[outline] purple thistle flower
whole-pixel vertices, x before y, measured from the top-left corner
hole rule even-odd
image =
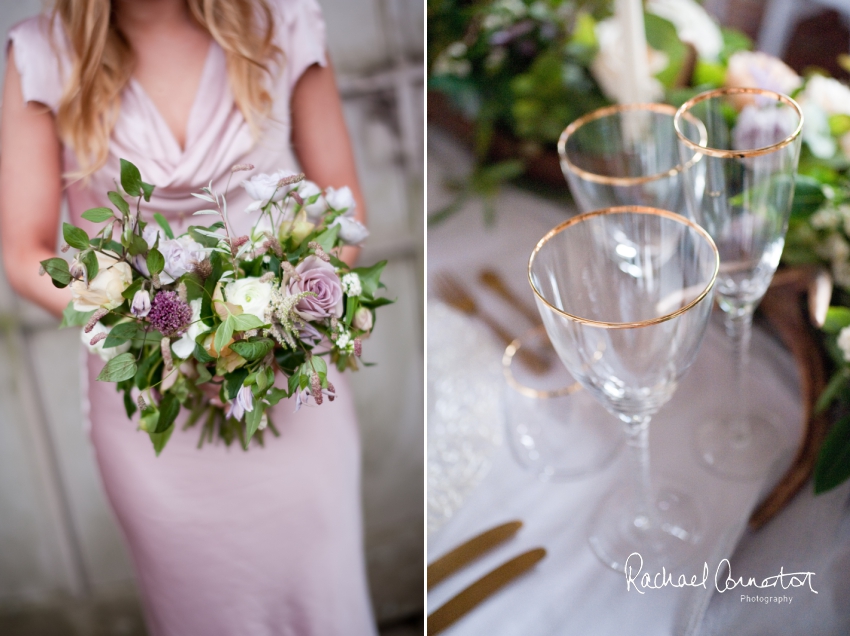
[[[180,299],[178,293],[171,291],[159,291],[152,301],[150,311],[147,317],[151,325],[165,336],[169,337],[182,331],[191,323],[192,311],[189,305]]]

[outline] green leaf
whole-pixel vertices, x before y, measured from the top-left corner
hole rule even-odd
[[[69,271],[68,264],[65,260],[57,257],[54,257],[40,262],[45,271],[52,279],[54,286],[61,288],[65,287],[72,281],[71,276]]]
[[[255,339],[253,338],[249,340],[235,342],[230,345],[231,350],[235,351],[239,355],[249,361],[252,361],[260,359],[267,355],[274,347],[274,341],[267,338],[263,338]]]
[[[350,326],[353,319],[354,315],[357,310],[359,303],[359,298],[352,296],[348,296],[346,300],[346,307],[344,317],[344,323],[346,327]]]
[[[169,239],[174,239],[174,235],[169,223],[165,217],[160,213],[154,213],[153,217],[158,224],[163,230]]]
[[[175,428],[173,424],[168,429],[161,433],[149,433],[149,436],[153,444],[156,455],[159,456],[167,443]]]
[[[122,297],[129,300],[132,300],[136,292],[140,290],[144,282],[144,278],[136,278],[122,293]]]
[[[144,332],[140,325],[132,321],[117,324],[112,329],[104,342],[103,348],[110,348],[120,345],[129,340],[142,336]]]
[[[93,280],[97,275],[99,271],[99,264],[95,253],[91,250],[83,251],[82,262],[86,268],[89,281]]]
[[[142,181],[140,173],[137,167],[130,162],[122,158],[120,161],[120,176],[121,186],[127,194],[133,197],[139,197],[142,193]]]
[[[818,180],[808,176],[800,175],[796,175],[795,180],[795,187],[791,213],[792,218],[800,218],[807,217],[813,213],[825,203],[826,199],[822,185]]]
[[[844,389],[850,379],[850,370],[845,367],[835,373],[819,397],[814,408],[814,414],[822,413],[835,399],[843,387]]]
[[[195,349],[193,353],[195,359],[204,364],[215,362],[216,359],[209,354],[200,344],[196,342]],[[206,333],[201,335],[205,338]]]
[[[814,485],[816,495],[825,492],[837,486],[850,477],[850,416],[845,416],[836,423],[828,434],[820,451],[814,473]]]
[[[831,115],[828,120],[830,132],[831,135],[835,137],[841,137],[850,130],[850,116],[843,114],[838,114],[834,115]]]
[[[838,333],[842,329],[850,325],[850,308],[839,306],[833,306],[828,309],[825,321],[822,330],[827,333],[833,334]]]
[[[682,71],[682,67],[687,57],[687,48],[679,38],[676,28],[671,22],[652,13],[645,13],[644,19],[645,25],[647,44],[653,48],[666,54],[668,58],[667,66],[654,76],[667,88],[674,86]]]
[[[246,436],[244,446],[247,449],[249,442],[258,429],[263,413],[263,408],[261,404],[255,403],[253,410],[245,414]]]
[[[162,362],[161,352],[157,349],[153,353],[143,357],[136,373],[134,381],[137,388],[144,389],[150,387],[151,381],[157,368]]]
[[[114,214],[109,208],[103,207],[96,207],[98,208],[93,208],[86,211],[82,214],[82,218],[95,223],[99,223],[110,220],[115,218]]]
[[[118,210],[124,214],[130,214],[130,206],[121,194],[117,192],[113,191],[108,191],[107,195],[110,201],[115,205]]]
[[[225,375],[225,390],[227,397],[231,400],[235,399],[238,392],[242,386],[249,373],[247,369],[241,368]]]
[[[148,252],[146,261],[148,269],[151,275],[162,273],[165,262],[164,257],[160,251],[156,248],[151,248]]]
[[[152,185],[144,182],[141,182],[140,186],[142,190],[144,199],[147,202],[149,202],[155,188],[156,187]],[[168,237],[173,239],[173,236]]]
[[[235,327],[235,321],[233,316],[229,315],[227,319],[220,325],[215,334],[214,341],[214,348],[217,354],[220,354],[223,348],[227,345],[231,338]]]
[[[726,68],[724,64],[710,61],[701,58],[696,60],[692,81],[694,86],[707,85],[717,87],[724,85],[726,78]]]
[[[281,399],[287,398],[292,394],[288,391],[280,388],[274,387],[267,393],[266,399],[272,406],[276,405]]]
[[[89,248],[89,237],[85,231],[68,223],[63,223],[63,236],[66,243],[79,250],[84,250]]]
[[[245,331],[262,327],[265,323],[255,315],[243,313],[237,316],[230,315],[227,320],[233,319],[234,329],[236,331]]]
[[[322,357],[317,356],[313,356],[311,359],[312,370],[320,374],[327,374],[327,365],[325,361]]]
[[[119,355],[109,361],[102,370],[97,378],[98,381],[113,382],[119,382],[134,377],[137,371],[136,361],[134,356],[130,351]]]
[[[131,418],[138,409],[136,402],[133,399],[132,394],[130,389],[126,389],[123,394],[123,401],[126,413],[128,418]]]
[[[332,225],[320,234],[314,239],[322,248],[326,253],[331,251],[336,245],[341,225]]]
[[[397,301],[384,297],[379,297],[371,299],[361,299],[361,305],[373,309],[387,305],[393,304]]]
[[[204,384],[208,382],[212,379],[212,375],[204,364],[196,364],[196,370],[198,374],[198,377],[196,381],[196,385]]]
[[[123,256],[124,250],[123,246],[119,243],[111,239],[103,240],[99,238],[94,238],[89,241],[91,246],[96,249],[112,252],[119,257]]]
[[[372,266],[367,268],[357,268],[351,271],[358,274],[363,292],[363,296],[373,297],[378,288],[380,281],[380,277],[388,261],[384,260],[379,262]]]
[[[80,312],[74,309],[73,302],[72,300],[63,311],[63,317],[59,327],[60,329],[70,327],[82,326],[87,324],[94,312],[95,311],[85,312]]]
[[[175,421],[180,411],[181,407],[179,401],[176,396],[170,393],[166,392],[159,404],[159,418],[155,428],[152,432],[157,433],[164,433]],[[174,370],[171,372],[175,373],[178,371]]]
[[[128,248],[128,250],[132,256],[143,254],[149,250],[149,247],[145,239],[137,234],[133,234],[131,238],[131,242]]]

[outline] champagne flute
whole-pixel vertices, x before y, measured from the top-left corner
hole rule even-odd
[[[681,159],[689,166],[684,173],[686,195],[694,218],[709,232],[719,249],[721,262],[717,285],[718,302],[724,313],[725,328],[733,346],[736,401],[731,409],[715,415],[700,426],[694,443],[700,462],[714,474],[732,479],[752,479],[768,473],[781,448],[779,433],[769,420],[750,409],[746,379],[753,313],[768,287],[779,263],[793,198],[795,174],[799,158],[803,117],[800,107],[789,97],[772,91],[750,88],[726,88],[699,94],[681,106],[674,119]],[[707,143],[702,140],[693,120],[700,121],[708,132]]]
[[[620,572],[631,552],[662,559],[668,567],[687,558],[700,538],[701,522],[698,508],[687,494],[673,489],[654,489],[649,476],[649,425],[652,415],[673,396],[679,381],[694,360],[710,317],[714,284],[719,265],[718,251],[708,233],[690,220],[672,212],[640,206],[623,206],[581,214],[552,229],[536,246],[529,260],[528,274],[547,333],[557,353],[573,377],[624,425],[633,471],[628,480],[605,499],[591,522],[589,540],[592,550],[603,563]],[[628,263],[616,258],[623,244],[636,251]],[[625,244],[612,242],[613,230],[624,237]]]

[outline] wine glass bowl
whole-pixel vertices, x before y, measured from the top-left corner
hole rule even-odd
[[[602,504],[590,531],[590,545],[604,564],[618,570],[633,551],[666,558],[673,562],[685,556],[700,534],[699,514],[690,499],[682,493],[655,491],[649,480],[648,429],[651,416],[672,397],[680,379],[693,362],[708,323],[719,262],[717,250],[709,235],[695,223],[673,212],[638,206],[623,206],[580,214],[550,231],[536,246],[529,261],[529,279],[548,335],[563,364],[577,381],[623,424],[634,465],[634,494],[615,493]],[[628,251],[628,262],[623,260],[623,251]]]
[[[747,398],[746,371],[753,312],[766,291],[779,264],[793,199],[795,173],[799,158],[803,117],[800,107],[789,97],[772,91],[750,88],[726,88],[703,93],[684,103],[677,112],[674,120],[681,160],[687,167],[682,174],[691,216],[709,232],[718,247],[721,262],[717,285],[718,304],[724,312],[725,326],[733,347],[736,396],[734,407],[709,419],[698,430],[694,446],[701,464],[719,476],[740,479],[752,479],[767,473],[780,450],[779,434],[769,420],[750,410]]]

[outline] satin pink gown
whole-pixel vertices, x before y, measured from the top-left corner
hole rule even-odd
[[[343,377],[331,378],[340,394],[334,402],[294,412],[294,401],[282,401],[270,414],[282,437],[266,436],[266,446],[245,452],[237,444],[227,449],[223,444],[195,449],[200,430],[176,431],[158,459],[146,435],[127,419],[120,397],[113,385],[94,381],[104,362],[89,355],[82,375],[91,437],[103,483],[130,550],[151,636],[336,636],[376,634],[367,591],[361,520],[359,435],[350,390]],[[146,213],[163,212],[177,233],[207,217],[190,215],[206,205],[189,195],[210,182],[221,192],[234,163],[254,163],[256,173],[296,168],[290,140],[290,94],[301,73],[313,64],[325,64],[325,28],[316,0],[275,0],[277,43],[285,53],[284,66],[273,87],[274,111],[259,141],[255,143],[230,93],[222,48],[211,45],[190,119],[183,150],[141,86],[132,80],[121,95],[120,117],[111,138],[109,161],[86,185],[74,184],[66,192],[72,222],[88,228],[80,214],[89,208],[110,205],[105,194],[119,174],[119,157],[135,162],[145,180],[157,186]],[[25,100],[41,103],[56,112],[69,59],[61,30],[55,33],[59,54],[51,47],[48,20],[38,16],[18,24],[10,33]],[[249,229],[254,219],[242,211],[250,203],[235,177],[227,197],[232,220],[241,234]],[[64,150],[65,171],[77,168],[72,151]]]

